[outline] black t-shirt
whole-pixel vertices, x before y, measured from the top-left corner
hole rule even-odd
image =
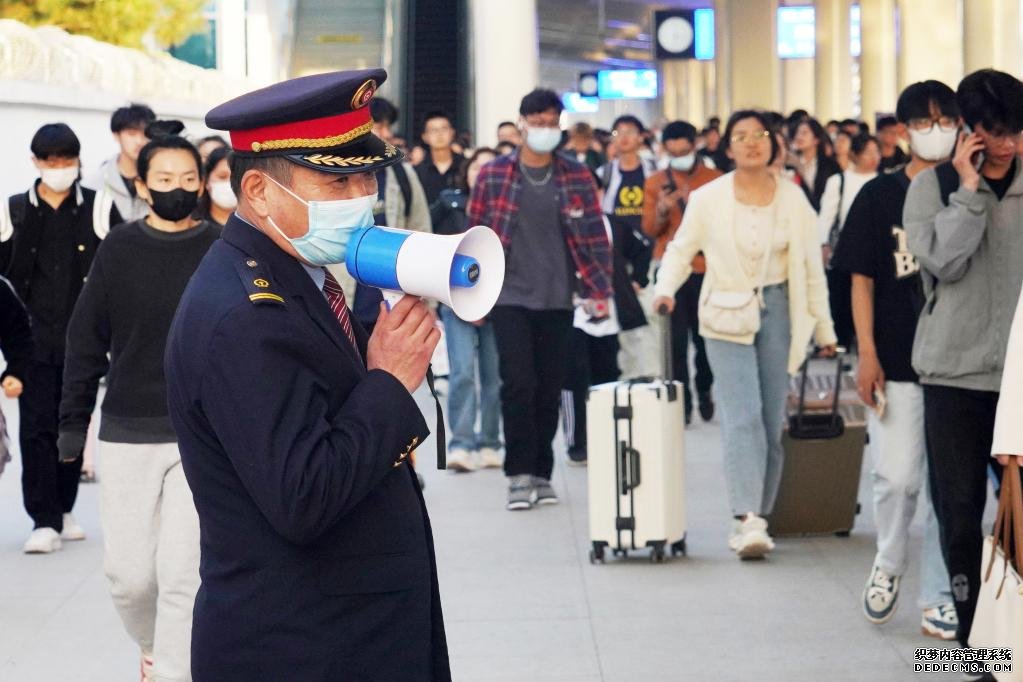
[[[631,230],[642,234],[642,222],[645,176],[642,165],[630,171],[621,170],[621,181],[615,199],[613,216],[617,222]]]
[[[850,209],[832,260],[833,269],[867,276],[874,280],[874,338],[880,363],[888,381],[916,382],[918,378],[911,365],[911,355],[918,318],[924,302],[919,264],[908,248],[906,233],[902,226],[902,216],[909,180],[903,169],[896,172],[881,175],[867,183],[857,195]]]
[[[985,181],[996,196],[999,201],[1001,201],[1015,178],[1016,160],[1014,159],[1008,172],[1000,179],[992,179],[983,175]]]

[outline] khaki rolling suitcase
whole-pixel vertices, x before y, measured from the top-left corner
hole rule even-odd
[[[775,536],[828,535],[849,536],[860,508],[857,498],[864,450],[867,440],[865,409],[858,399],[852,379],[842,374],[842,360],[840,356],[834,360],[838,368],[835,375],[809,375],[810,358],[804,365],[800,374],[793,381],[793,389],[787,404],[788,417],[783,437],[785,460],[777,501],[769,519],[770,533]]]

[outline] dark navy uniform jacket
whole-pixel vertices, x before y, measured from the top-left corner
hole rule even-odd
[[[451,680],[429,520],[408,453],[430,433],[415,400],[398,380],[381,369],[367,372],[315,284],[302,265],[256,229],[232,215],[220,240],[210,249],[184,293],[168,339],[166,362],[169,407],[201,525],[201,583],[194,609],[192,665],[195,682],[276,680],[427,681]],[[363,358],[367,337],[357,322],[354,329]]]

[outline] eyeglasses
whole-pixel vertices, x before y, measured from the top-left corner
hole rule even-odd
[[[769,130],[760,130],[760,131],[749,133],[742,132],[733,134],[730,139],[732,143],[741,144],[748,141],[755,142],[768,139],[771,134]]]
[[[908,125],[910,129],[922,134],[930,134],[936,127],[940,128],[943,132],[954,132],[958,127],[958,121],[952,117],[943,116],[937,119],[927,118],[922,117],[910,119]]]

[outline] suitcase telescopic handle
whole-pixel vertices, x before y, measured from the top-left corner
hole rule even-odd
[[[640,460],[640,455],[639,451],[631,447],[624,441],[620,441],[619,446],[620,467],[623,474],[622,479],[622,487],[621,494],[626,495],[629,491],[638,487],[641,483]]]
[[[836,376],[832,406],[832,412],[833,424],[838,421],[840,399],[843,357],[845,352],[845,348],[839,348],[834,357],[832,358],[836,364]],[[805,408],[805,394],[809,371],[809,365],[812,360],[818,358],[812,354],[807,357],[802,366],[799,400],[797,407],[797,423],[802,427]],[[826,360],[829,358],[819,358]]]
[[[662,356],[662,363],[663,381],[670,382],[674,379],[673,362],[673,354],[671,334],[671,323],[670,312],[667,305],[662,303],[657,308],[657,312],[660,317]]]

